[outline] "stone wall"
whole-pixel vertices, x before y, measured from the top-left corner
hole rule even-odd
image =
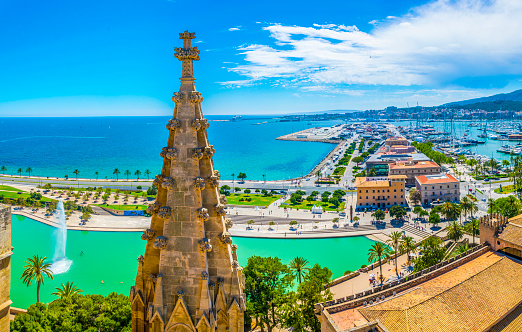
[[[0,332],[9,332],[9,315],[11,302],[10,297],[10,261],[12,253],[11,240],[11,207],[4,205],[0,205]]]

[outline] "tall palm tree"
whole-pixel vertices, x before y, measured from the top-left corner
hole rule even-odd
[[[113,174],[115,174],[117,178],[117,182],[119,180],[118,176],[120,173],[119,169],[117,167],[115,170],[114,168]]]
[[[489,198],[487,202],[488,209],[488,213],[493,213],[497,212],[494,210],[496,210],[495,201],[493,198]]]
[[[73,172],[73,174],[77,175],[76,176],[77,181],[78,179],[78,174],[81,172],[77,169],[76,168]]]
[[[289,263],[289,268],[295,275],[299,283],[301,283],[302,279],[306,273],[306,271],[310,270],[309,266],[308,268],[307,266],[309,262],[305,259],[301,257],[297,256]]]
[[[384,244],[380,242],[377,242],[373,245],[372,245],[368,252],[369,257],[367,261],[372,262],[378,259],[380,269],[380,273],[381,285],[383,284],[384,278],[382,272],[382,259],[388,259],[390,256],[390,251],[389,247]]]
[[[137,180],[139,181],[139,176],[141,175],[141,171],[137,170],[136,170],[134,174],[135,175],[137,176]]]
[[[147,180],[149,180],[149,175],[151,174],[150,170],[147,169],[144,174],[147,176]]]
[[[42,258],[36,255],[26,261],[27,265],[24,266],[24,270],[21,279],[23,279],[23,283],[29,287],[34,280],[36,284],[37,288],[37,304],[39,301],[39,291],[41,286],[44,285],[45,276],[53,280],[53,274],[50,268],[52,264],[48,263],[45,263],[46,255]]]
[[[398,266],[397,262],[398,260],[399,248],[401,244],[402,238],[402,233],[398,231],[394,231],[389,235],[389,239],[386,242],[394,248],[395,254],[396,255],[395,259],[396,273],[398,277]]]
[[[461,210],[464,215],[464,218],[466,221],[467,215],[471,210],[471,201],[469,198],[465,196],[460,201]]]
[[[407,259],[409,263],[410,260],[410,253],[415,250],[416,250],[415,242],[413,238],[414,237],[407,236],[403,236],[401,243],[401,252],[405,252],[407,255]]]
[[[466,230],[472,234],[473,240],[473,245],[475,245],[475,236],[479,234],[479,221],[475,219],[476,220],[472,220],[467,224],[466,225]]]
[[[84,292],[72,283],[74,282],[66,282],[65,284],[61,282],[61,288],[58,287],[54,288],[58,291],[52,293],[52,295],[54,295],[61,299],[71,297],[80,293]]]
[[[17,174],[18,172],[21,177],[21,175],[23,170],[21,169],[23,168],[19,168],[17,171]]]
[[[31,172],[33,171],[29,166],[26,170],[26,171],[29,175],[30,178]]]
[[[462,238],[464,234],[462,226],[456,221],[452,221],[447,227],[447,237],[455,242],[457,242]]]
[[[98,180],[99,174],[99,172],[97,171],[95,172],[96,178],[96,180]]]
[[[449,220],[450,220],[453,215],[453,208],[451,202],[447,201],[443,203],[442,208],[442,213],[448,221]]]
[[[129,179],[129,177],[131,174],[130,170],[126,170],[124,173],[127,177],[127,182]]]
[[[472,201],[469,202],[471,202],[470,205],[470,212],[472,220],[473,218],[473,213],[479,212],[478,211],[478,207],[476,203]]]
[[[3,165],[0,169],[1,172],[2,170],[3,175],[5,175],[5,171],[8,169],[4,166]]]

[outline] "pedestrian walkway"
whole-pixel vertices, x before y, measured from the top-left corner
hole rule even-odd
[[[413,234],[418,236],[422,238],[424,238],[430,235],[430,233],[414,227],[415,226],[407,225],[409,224],[405,224],[400,228],[405,231]]]

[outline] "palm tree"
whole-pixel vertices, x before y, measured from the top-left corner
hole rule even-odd
[[[402,239],[401,244],[401,251],[406,253],[408,262],[410,261],[410,252],[416,250],[415,242],[413,238],[413,237],[408,236],[404,236]]]
[[[2,170],[3,175],[5,175],[5,171],[8,169],[4,166],[3,165],[0,169],[1,172]]]
[[[495,200],[491,198],[489,198],[487,202],[488,209],[488,213],[494,213],[496,209],[495,202]]]
[[[452,213],[453,208],[452,207],[451,202],[447,201],[443,203],[442,208],[442,213],[446,218],[447,220],[451,219]]]
[[[21,177],[21,175],[23,170],[21,169],[23,168],[19,168],[17,171],[17,174],[18,172]]]
[[[479,212],[478,211],[478,207],[476,203],[470,200],[470,210],[472,220],[473,218],[473,213]]]
[[[380,273],[381,285],[383,284],[384,278],[382,272],[382,259],[388,259],[390,256],[390,251],[389,247],[380,242],[376,242],[375,244],[370,247],[368,254],[369,256],[368,261],[371,262],[377,260],[378,260],[380,269]]]
[[[464,213],[464,218],[466,221],[467,215],[471,210],[471,205],[472,201],[466,196],[461,199],[460,204],[462,213]]]
[[[465,252],[469,250],[468,244],[464,243],[456,247],[456,253],[457,255]]]
[[[96,180],[98,180],[99,174],[99,172],[97,171],[95,172],[96,178]]]
[[[147,180],[149,180],[149,175],[151,174],[150,170],[147,169],[144,174],[147,176]]]
[[[26,169],[26,171],[29,175],[30,178],[30,175],[33,170],[29,167]]]
[[[389,240],[385,241],[394,248],[395,254],[395,262],[397,277],[398,275],[398,267],[397,263],[398,259],[399,251],[398,251],[401,244],[402,237],[402,233],[398,231],[393,231],[389,236]]]
[[[452,221],[447,227],[447,237],[455,242],[457,242],[462,238],[464,234],[462,226],[456,221]]]
[[[141,175],[141,171],[137,170],[136,170],[134,174],[135,175],[137,176],[137,180],[139,181],[139,176]]]
[[[301,257],[297,256],[289,263],[289,268],[295,275],[298,280],[299,283],[301,283],[302,279],[306,273],[306,271],[310,271],[310,268],[306,266],[308,265],[308,261],[305,259]]]
[[[126,170],[124,173],[127,177],[127,182],[129,179],[129,175],[131,175],[131,174],[130,170]]]
[[[80,171],[77,169],[76,168],[73,172],[73,174],[77,175],[76,176],[77,181],[78,179],[78,175]]]
[[[46,255],[42,258],[36,255],[26,261],[27,265],[24,266],[24,270],[21,279],[23,279],[23,283],[29,287],[34,279],[37,287],[37,304],[39,301],[39,291],[41,286],[44,285],[44,277],[46,276],[51,279],[53,279],[53,274],[50,268],[51,264],[49,263],[45,263]]]
[[[52,293],[52,295],[54,295],[61,299],[68,298],[83,292],[83,291],[73,284],[73,282],[66,282],[65,284],[61,282],[61,288],[58,287],[54,288],[58,291]]]
[[[473,240],[473,245],[475,245],[475,236],[479,234],[479,221],[475,219],[473,220],[471,220],[466,226],[466,230],[470,233],[472,234]]]
[[[117,182],[118,180],[118,176],[120,173],[119,169],[115,168],[117,169],[114,169],[113,174],[115,174],[117,178]]]

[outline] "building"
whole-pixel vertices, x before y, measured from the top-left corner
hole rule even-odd
[[[421,153],[406,153],[402,154],[386,153],[377,153],[370,156],[365,162],[368,169],[369,169],[378,165],[388,166],[395,163],[400,162],[414,162],[414,163],[431,161],[431,159]]]
[[[387,209],[392,206],[397,205],[406,206],[405,193],[405,182],[406,176],[402,175],[394,175],[387,177],[357,177],[354,184],[357,189],[357,193],[356,210],[360,210],[368,208],[373,209]]]
[[[418,162],[408,161],[407,162],[401,161],[396,162],[396,163],[389,165],[389,175],[406,175],[406,186],[415,186],[415,176],[425,175],[440,174],[441,170],[440,166],[436,163],[432,161],[422,161]]]
[[[432,203],[443,202],[447,201],[454,202],[458,202],[460,199],[460,183],[456,178],[449,174],[434,174],[430,175],[421,175],[415,177],[416,189],[420,192],[422,204],[426,205]]]
[[[203,118],[201,106],[202,96],[195,88],[193,73],[193,60],[199,60],[199,49],[190,46],[195,34],[186,31],[179,36],[184,40],[184,48],[175,48],[175,57],[183,63],[180,92],[175,92],[172,99],[175,104],[173,118],[167,123],[168,142],[159,155],[164,159],[161,174],[157,175],[153,183],[158,187],[157,200],[146,209],[152,215],[151,226],[143,232],[141,238],[146,241],[145,255],[138,257],[138,269],[135,284],[131,289],[130,296],[132,312],[132,332],[222,331],[237,332],[244,330],[244,315],[246,300],[242,291],[244,284],[242,271],[237,260],[236,248],[228,231],[233,222],[225,218],[225,199],[218,194],[219,172],[214,169],[212,158],[215,149],[209,144],[207,135],[208,121]]]
[[[402,137],[400,137],[394,136],[396,137],[391,137],[387,138],[385,142],[385,146],[409,146],[409,144],[406,138]]]
[[[10,306],[12,302],[10,299],[11,261],[10,263],[12,253],[11,240],[11,207],[4,205],[0,205],[0,332],[8,332],[10,328]]]
[[[480,242],[483,243],[487,243],[491,246],[493,250],[501,252],[518,259],[522,259],[522,214],[509,219],[496,214],[485,217],[479,218]]]

